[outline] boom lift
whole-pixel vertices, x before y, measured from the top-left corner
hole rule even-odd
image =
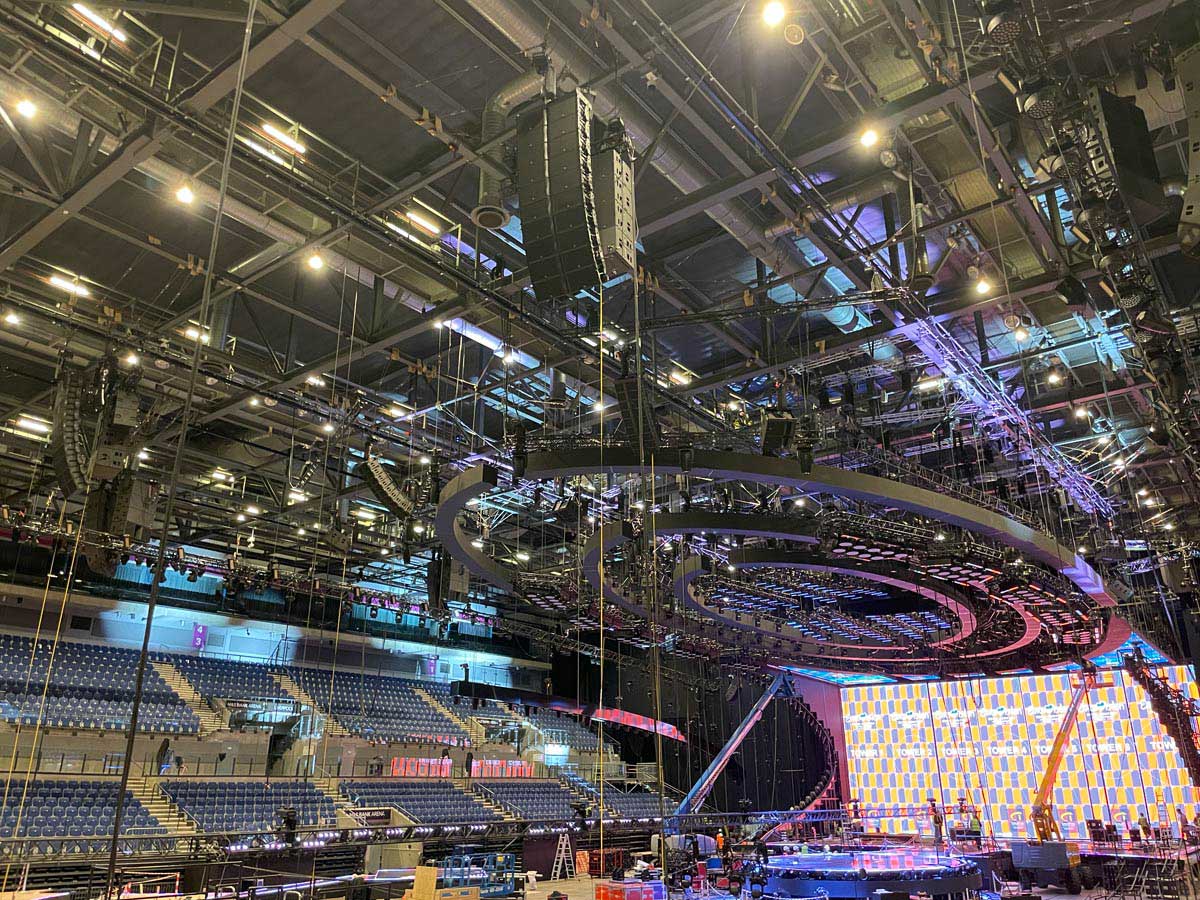
[[[1053,791],[1069,739],[1078,719],[1079,712],[1089,692],[1099,686],[1097,669],[1085,660],[1080,678],[1054,740],[1036,793],[1031,806],[1031,815],[1036,837],[1034,841],[1014,841],[1011,845],[1014,866],[1017,870],[1022,887],[1027,890],[1036,882],[1041,887],[1053,882],[1072,894],[1078,894],[1081,888],[1079,848],[1077,842],[1064,840],[1053,809]]]

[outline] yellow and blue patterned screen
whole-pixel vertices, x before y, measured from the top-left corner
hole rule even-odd
[[[841,689],[850,791],[873,816],[866,827],[892,832],[930,832],[929,820],[919,812],[933,798],[946,807],[957,807],[962,800],[979,808],[985,831],[997,837],[1033,837],[1028,813],[1054,739],[1078,680],[1072,673],[854,686]],[[1071,734],[1055,785],[1053,804],[1065,838],[1087,838],[1086,819],[1116,823],[1124,835],[1127,822],[1145,815],[1155,824],[1174,824],[1180,806],[1191,821],[1200,806],[1200,792],[1193,786],[1174,743],[1152,711],[1147,693],[1121,670],[1102,672],[1100,685],[1089,694]],[[1163,669],[1166,678],[1197,698],[1188,666]]]

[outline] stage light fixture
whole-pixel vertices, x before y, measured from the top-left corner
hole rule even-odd
[[[37,112],[37,105],[30,100],[25,98],[18,101],[15,108],[19,115],[27,119],[31,119],[35,117]]]
[[[194,191],[187,184],[183,184],[176,190],[175,195],[177,201],[185,205],[189,205],[193,203],[195,199]]]
[[[1024,30],[1023,24],[1013,0],[991,0],[982,4],[981,31],[997,46],[1006,46],[1016,43],[1020,38]]]
[[[415,211],[408,211],[405,216],[415,225],[434,237],[440,237],[444,230],[432,217]]]
[[[763,8],[762,15],[764,23],[769,27],[776,27],[782,23],[787,13],[787,9],[784,3],[779,0],[770,0]]]

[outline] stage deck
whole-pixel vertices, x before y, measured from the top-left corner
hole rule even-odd
[[[924,892],[933,897],[959,896],[981,887],[980,869],[972,859],[930,849],[892,849],[888,850],[799,853],[771,857],[766,866],[768,875],[768,892],[786,897],[812,897],[822,891],[832,898],[849,898],[879,891],[897,891],[909,894]]]

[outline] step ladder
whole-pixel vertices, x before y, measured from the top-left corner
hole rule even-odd
[[[572,879],[576,878],[574,855],[568,834],[560,834],[550,880],[556,881],[561,878]]]

